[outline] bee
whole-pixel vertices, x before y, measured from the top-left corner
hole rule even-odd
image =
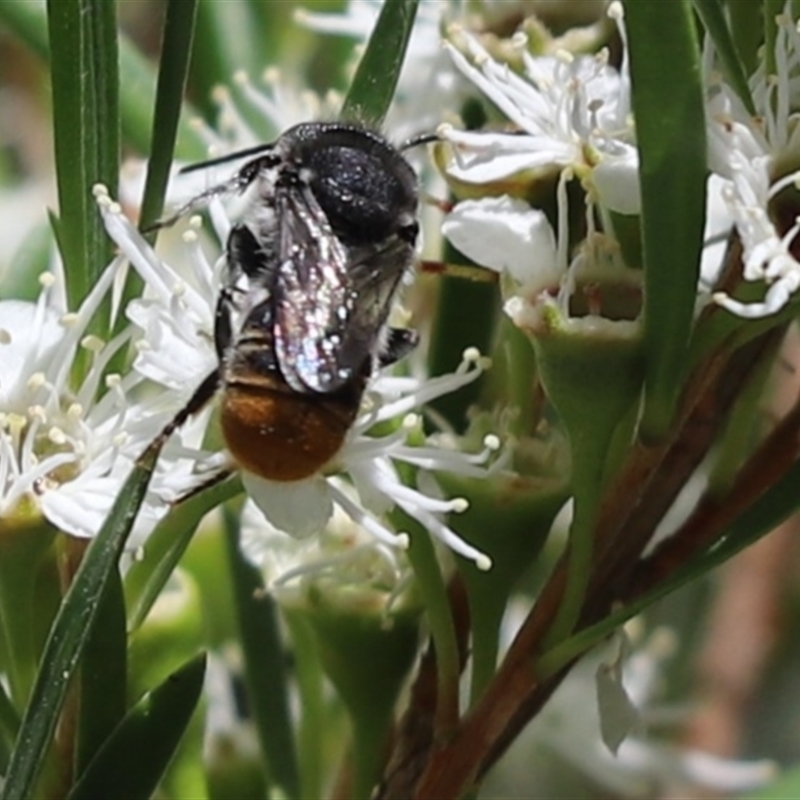
[[[313,475],[335,457],[356,417],[367,382],[377,366],[393,363],[412,349],[418,338],[413,330],[387,327],[387,318],[401,280],[414,261],[419,227],[417,176],[400,151],[380,135],[358,124],[309,122],[290,128],[273,143],[189,168],[197,168],[242,156],[254,156],[229,181],[205,191],[164,224],[168,224],[215,193],[251,190],[254,196],[243,221],[233,226],[226,245],[226,276],[217,301],[214,335],[218,364],[161,436],[165,437],[219,393],[221,429],[231,456],[239,467],[271,481],[296,481]],[[430,140],[423,137],[408,144]]]

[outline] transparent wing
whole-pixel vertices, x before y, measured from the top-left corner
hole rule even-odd
[[[297,391],[331,392],[346,382],[351,375],[343,374],[337,351],[350,317],[353,300],[348,284],[346,249],[333,234],[322,211],[310,191],[302,185],[276,189],[279,225],[279,261],[275,292],[275,344],[281,370],[288,384]]]
[[[411,247],[398,242],[382,247],[371,245],[347,248],[333,232],[323,212],[309,188],[296,185],[275,190],[280,224],[279,263],[275,294],[276,321],[275,330],[276,349],[282,373],[290,387],[299,391],[333,392],[369,368],[380,330],[385,321],[396,286],[411,257]]]

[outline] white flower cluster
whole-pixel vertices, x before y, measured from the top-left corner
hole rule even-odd
[[[453,145],[453,155],[445,170],[453,180],[473,186],[500,186],[502,182],[558,175],[557,203],[558,231],[553,231],[545,214],[524,201],[506,196],[467,200],[457,204],[444,224],[444,234],[459,250],[477,263],[510,276],[514,282],[509,292],[517,298],[506,310],[518,309],[520,301],[533,304],[544,289],[560,283],[569,290],[575,264],[569,260],[566,224],[570,217],[564,183],[577,177],[586,193],[587,229],[591,237],[597,216],[602,232],[613,237],[614,226],[607,213],[637,215],[640,207],[638,163],[621,4],[612,1],[607,12],[616,22],[624,50],[619,71],[608,65],[605,51],[595,56],[566,54],[531,56],[524,34],[511,39],[523,66],[522,75],[494,60],[475,37],[453,28],[446,46],[458,70],[509,119],[514,131],[461,131],[445,124],[439,134]],[[744,248],[744,280],[766,284],[764,301],[745,303],[719,292],[712,299],[733,313],[746,318],[764,317],[783,309],[800,287],[800,263],[797,242],[800,218],[777,224],[774,200],[787,189],[800,187],[798,160],[800,91],[800,33],[788,5],[778,19],[774,56],[775,74],[768,75],[763,61],[749,81],[757,115],[751,116],[734,90],[714,70],[714,50],[707,44],[705,55],[710,178],[706,233],[709,246],[724,240],[726,232],[735,227]],[[713,286],[721,268],[721,247],[709,247],[703,258],[701,292]]]
[[[778,16],[774,55],[776,74],[768,75],[762,62],[750,81],[750,89],[756,109],[756,117],[751,116],[733,90],[711,71],[713,52],[708,48],[706,59],[709,78],[708,125],[710,167],[721,179],[721,196],[742,242],[745,280],[762,282],[768,286],[763,302],[741,303],[722,293],[715,295],[716,302],[735,314],[747,318],[758,318],[776,313],[786,305],[800,286],[800,264],[797,241],[800,225],[797,218],[783,228],[779,228],[774,218],[772,202],[785,189],[800,186],[800,170],[796,170],[799,141],[798,126],[800,103],[800,32],[787,4],[785,12]]]
[[[0,302],[0,519],[24,518],[39,512],[55,527],[75,536],[90,537],[98,532],[137,456],[173,415],[173,409],[158,396],[146,393],[144,376],[132,371],[124,375],[105,372],[111,359],[122,354],[135,333],[130,325],[108,343],[85,331],[123,262],[118,258],[108,267],[76,313],[66,312],[61,276],[49,272],[40,276],[41,292],[36,304],[11,299]],[[166,508],[166,502],[190,472],[191,464],[174,446],[167,449],[155,475],[131,542],[136,547]],[[77,390],[70,386],[75,359],[84,358],[89,365]]]
[[[595,213],[603,220],[603,231],[614,232],[608,212],[631,215],[639,212],[638,159],[630,106],[630,81],[626,54],[619,69],[610,66],[605,49],[593,57],[560,51],[553,55],[531,56],[525,34],[516,34],[511,41],[524,68],[521,76],[495,60],[473,35],[452,27],[446,47],[456,67],[513,123],[514,131],[461,131],[448,124],[439,127],[440,137],[452,145],[452,157],[445,168],[450,178],[473,187],[556,176],[557,228],[555,232],[545,212],[523,200],[505,195],[460,201],[446,218],[442,233],[463,253],[477,263],[511,277],[506,310],[518,324],[528,311],[519,307],[537,304],[540,293],[561,287],[560,299],[565,307],[580,258],[570,260],[567,225],[570,217],[567,184],[577,178],[586,194],[585,218],[592,247],[598,247]],[[608,10],[625,42],[621,5],[613,2]]]

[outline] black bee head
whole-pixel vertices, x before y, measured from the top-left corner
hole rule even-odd
[[[415,174],[404,158],[382,138],[363,128],[341,123],[311,123],[295,127],[284,135],[301,178],[307,180],[334,232],[344,243],[357,244],[379,243],[396,235],[412,244],[416,236],[417,183]]]

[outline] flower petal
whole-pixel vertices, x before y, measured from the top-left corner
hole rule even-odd
[[[530,284],[535,276],[550,275],[557,281],[555,236],[545,214],[520,200],[505,196],[460,202],[449,215],[442,226],[443,233],[455,247],[478,264],[500,272],[506,272],[522,285]]]
[[[638,153],[635,147],[625,146],[622,155],[603,158],[592,172],[592,182],[599,196],[600,203],[611,210],[621,214],[636,215],[641,212],[641,201],[638,172]]]
[[[290,535],[299,538],[305,538],[321,531],[331,516],[333,507],[326,480],[320,474],[303,481],[285,482],[269,481],[243,470],[242,481],[247,492],[272,525]]]

